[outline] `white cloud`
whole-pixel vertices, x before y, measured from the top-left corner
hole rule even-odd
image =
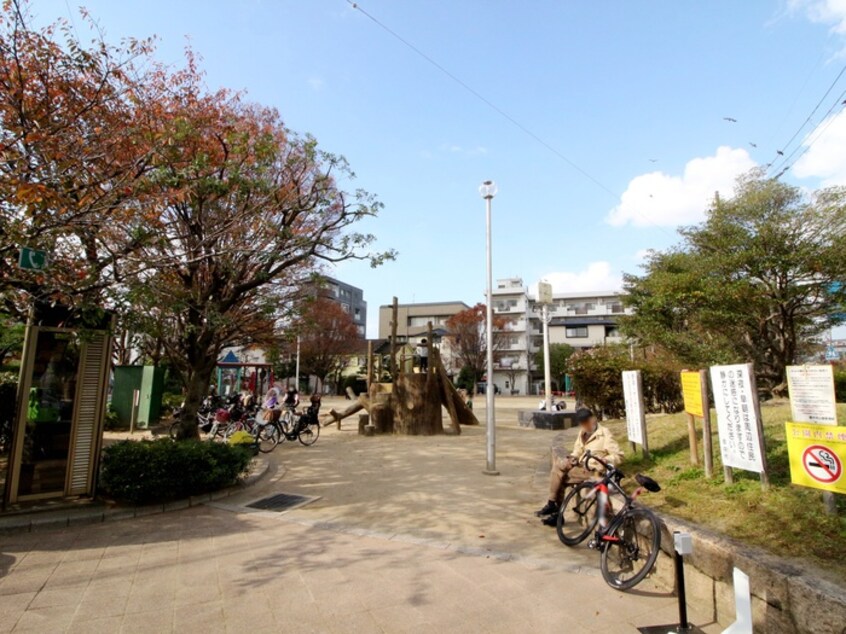
[[[554,292],[564,293],[569,292],[614,291],[620,290],[622,286],[622,278],[619,272],[613,271],[609,262],[605,261],[596,261],[588,264],[586,268],[580,271],[574,272],[561,271],[547,273],[542,279],[552,284]],[[533,285],[532,292],[536,294],[538,285]]]
[[[803,142],[804,148],[811,147],[794,165],[792,171],[799,178],[820,178],[822,186],[846,185],[846,110],[831,116],[821,123],[816,133],[811,133]]]
[[[810,21],[819,23],[831,25],[831,31],[837,34],[846,35],[846,0],[788,0],[788,9],[793,12],[800,12],[805,14]]]
[[[616,226],[631,224],[638,226],[675,226],[694,223],[703,219],[707,208],[715,193],[719,191],[722,196],[731,197],[737,177],[755,167],[755,163],[744,149],[736,149],[721,145],[713,156],[694,158],[686,164],[682,175],[674,176],[658,171],[640,175],[631,180],[621,199],[620,204],[611,211],[606,219],[609,224]]]
[[[325,83],[323,79],[319,77],[312,77],[307,80],[307,82],[314,91],[321,91],[325,87]]]

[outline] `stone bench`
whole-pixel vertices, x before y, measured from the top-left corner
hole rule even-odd
[[[552,430],[562,430],[571,428],[576,426],[575,419],[575,410],[566,410],[551,412],[536,410],[518,410],[518,420],[519,426],[529,428]]]

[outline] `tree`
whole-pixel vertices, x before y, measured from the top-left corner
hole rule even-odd
[[[161,105],[158,134],[172,141],[155,151],[149,186],[166,203],[152,222],[157,238],[144,243],[130,294],[144,331],[163,342],[165,353],[186,383],[185,420],[190,422],[206,391],[220,351],[226,345],[256,341],[260,337],[273,338],[275,325],[292,319],[294,306],[304,297],[318,263],[368,258],[374,267],[393,254],[369,251],[375,236],[353,232],[353,224],[376,215],[382,204],[362,189],[349,195],[337,181],[350,182],[354,176],[343,158],[321,151],[312,137],[301,137],[285,128],[277,111],[243,102],[239,96],[223,91],[207,94],[189,56],[189,67],[172,79],[168,100]],[[195,426],[186,421],[183,434],[195,435]]]
[[[846,293],[846,207],[843,189],[828,189],[807,196],[797,188],[754,173],[739,180],[734,199],[714,201],[703,224],[681,229],[682,244],[672,250],[652,254],[646,263],[644,276],[625,275],[626,302],[636,311],[620,320],[623,332],[645,344],[663,347],[685,364],[693,367],[724,362],[754,362],[760,385],[779,395],[785,391],[785,367],[800,360],[804,349],[830,327],[841,322]]]
[[[122,277],[124,258],[135,252],[145,233],[136,220],[143,209],[155,209],[140,187],[148,171],[152,147],[160,140],[146,132],[146,122],[151,119],[162,88],[160,69],[148,60],[152,49],[150,40],[129,40],[117,48],[97,39],[90,46],[82,43],[67,22],[59,22],[37,31],[29,26],[28,3],[22,0],[7,0],[0,12],[0,179],[0,301],[6,311],[23,318],[33,300],[61,303],[84,309],[101,306],[104,298]],[[21,271],[17,266],[18,249],[24,245],[49,252],[49,267],[46,272]]]
[[[319,381],[318,392],[325,383],[326,378],[341,369],[347,356],[359,350],[361,338],[351,315],[336,302],[326,298],[319,297],[306,302],[302,315],[297,319],[291,330],[299,335],[302,365],[306,372],[315,376]]]
[[[481,377],[485,374],[487,349],[486,338],[486,305],[479,303],[450,317],[446,322],[451,348],[458,359],[463,369],[467,368],[473,379],[474,392]],[[493,316],[493,350],[494,354],[503,349],[507,342],[507,330],[508,320],[500,316]]]
[[[3,369],[6,358],[14,354],[21,353],[23,346],[25,328],[24,324],[8,315],[0,313],[0,370]]]
[[[567,362],[576,350],[568,344],[560,343],[553,343],[549,345],[550,363],[550,371],[552,379],[559,383],[559,389],[563,389],[563,378],[567,371]],[[541,349],[535,353],[534,360],[535,368],[544,369],[544,351]]]

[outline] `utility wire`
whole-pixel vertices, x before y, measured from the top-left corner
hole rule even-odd
[[[781,164],[781,169],[774,178],[779,178],[796,164],[811,148],[819,139],[823,137],[826,131],[832,124],[838,115],[830,115],[838,105],[843,105],[843,98],[846,97],[846,90],[844,90],[833,105],[829,109],[826,114],[817,126],[805,138],[810,141],[805,145],[799,145],[784,160]],[[792,157],[801,150],[802,150],[796,158],[791,161]],[[819,131],[813,139],[810,138],[818,129]]]
[[[785,152],[805,127],[810,122],[817,111],[846,71],[846,66],[845,64],[808,116],[785,144],[781,147],[780,151]],[[783,158],[783,154],[777,154],[775,158],[771,161],[770,166],[772,166]],[[788,160],[786,158],[779,163],[782,165]],[[818,123],[810,134],[820,125]],[[828,110],[830,113],[834,106]],[[796,150],[794,150],[791,155],[795,154]],[[840,102],[841,97],[835,105]],[[826,120],[824,116],[822,120]]]
[[[460,86],[523,132],[573,168],[597,186],[619,202],[620,196],[615,192],[527,127],[514,118],[460,78],[451,72],[427,54],[365,10],[356,2],[352,0],[345,0],[353,9],[357,10],[378,26],[448,77]]]

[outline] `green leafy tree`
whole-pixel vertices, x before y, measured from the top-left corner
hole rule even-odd
[[[6,359],[12,355],[20,353],[22,349],[23,345],[25,327],[23,323],[16,319],[8,315],[0,313],[0,369],[4,366]]]
[[[554,343],[550,345],[550,369],[552,379],[558,383],[560,389],[563,389],[564,376],[567,371],[567,362],[576,350],[568,344],[562,343]],[[534,360],[534,367],[542,370],[544,366],[544,354],[542,348],[535,353]]]
[[[681,229],[682,243],[670,251],[653,253],[647,261],[643,276],[626,275],[624,282],[628,305],[634,308],[634,314],[620,319],[623,332],[644,344],[662,347],[690,366],[727,362],[754,362],[760,385],[778,395],[785,391],[785,367],[797,362],[820,334],[840,322],[846,295],[846,196],[844,189],[828,189],[808,195],[797,188],[753,173],[739,180],[735,198],[728,200],[715,199],[703,224]]]

